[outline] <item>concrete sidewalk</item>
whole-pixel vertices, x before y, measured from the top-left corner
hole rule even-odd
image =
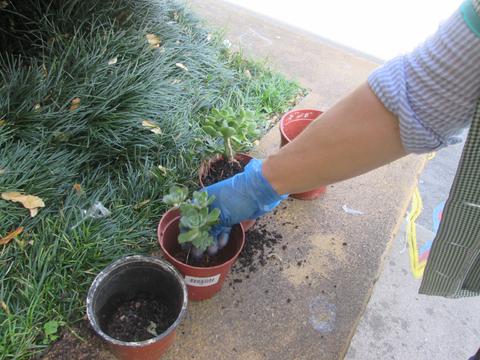
[[[404,225],[398,236],[387,259],[383,272],[375,286],[373,294],[358,328],[346,357],[347,360],[406,359],[431,359],[466,360],[475,353],[480,346],[480,302],[478,298],[449,299],[438,297],[431,297],[417,294],[421,281],[413,276],[415,272],[410,263],[409,248],[414,238],[420,261],[428,256],[430,242],[434,237],[439,218],[439,208],[447,198],[461,154],[462,145],[457,145],[439,151],[427,164],[419,179],[419,195],[423,203],[422,212],[416,221],[416,237],[408,236]]]
[[[281,244],[273,251],[281,256],[274,257],[260,270],[223,289],[216,297],[208,301],[190,304],[188,316],[181,327],[177,341],[164,359],[276,359],[336,359],[343,358],[360,317],[364,310],[381,267],[382,259],[391,240],[395,235],[410,198],[411,192],[424,162],[423,157],[409,157],[363,176],[329,187],[327,194],[316,201],[288,201],[280,208],[275,216],[269,215],[262,220],[269,228],[282,233],[288,251],[282,251]],[[228,39],[237,47],[241,47],[246,55],[259,59],[268,58],[275,69],[312,90],[300,107],[314,107],[325,110],[361,83],[378,64],[325,42],[314,36],[217,0],[192,1],[193,9],[214,26],[226,27]],[[255,155],[263,156],[277,149],[279,144],[278,128],[274,128],[261,142]],[[353,215],[341,209],[344,205],[362,212],[362,215]]]

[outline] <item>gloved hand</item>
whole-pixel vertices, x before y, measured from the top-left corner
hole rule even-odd
[[[284,199],[289,195],[279,195],[265,178],[262,174],[262,161],[257,159],[252,159],[247,165],[242,173],[240,173],[230,178],[211,185],[204,189],[209,196],[214,195],[215,199],[211,206],[213,208],[219,208],[221,212],[219,225],[215,226],[212,232],[217,241],[218,248],[224,247],[228,241],[228,237],[232,226],[248,219],[254,219],[272,210]]]

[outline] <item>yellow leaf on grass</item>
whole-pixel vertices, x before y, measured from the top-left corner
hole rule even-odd
[[[144,206],[150,202],[150,199],[148,199],[143,201],[139,203],[138,203],[132,207],[135,209],[138,209]]]
[[[5,245],[7,244],[13,239],[21,233],[23,232],[24,228],[22,227],[18,227],[17,229],[12,231],[2,238],[0,238],[0,245]]]
[[[108,65],[113,65],[117,63],[118,59],[118,57],[116,56],[112,58],[108,61]]]
[[[71,111],[76,110],[79,108],[81,101],[81,99],[77,97],[73,99],[72,98],[70,109]]]
[[[7,315],[10,315],[10,312],[7,304],[2,300],[0,300],[0,307],[4,310]]]
[[[183,65],[185,64],[179,63],[174,64],[181,69],[185,71],[189,71],[188,70],[187,66]]]
[[[77,183],[76,182],[73,186],[73,189],[78,193],[80,193],[82,189],[81,188],[81,184]]]
[[[31,217],[36,216],[38,212],[38,208],[45,207],[45,204],[41,198],[33,195],[28,195],[22,194],[18,192],[1,192],[1,198],[8,201],[19,202],[26,208],[30,210]]]
[[[161,41],[160,37],[154,34],[147,34],[146,37],[148,44],[149,42],[150,48],[159,48],[160,46]]]
[[[9,201],[20,202],[25,208],[30,209],[35,208],[44,207],[45,205],[42,199],[39,197],[32,195],[25,195],[18,192],[3,192],[1,195],[2,199]]]
[[[163,176],[166,176],[168,171],[169,170],[165,167],[161,165],[158,165],[158,169],[162,172]]]
[[[152,132],[156,134],[162,134],[161,128],[155,123],[151,121],[147,120],[143,120],[142,123],[143,126],[147,128]]]
[[[42,64],[41,68],[44,78],[47,78],[48,76],[48,71],[45,65],[46,64]]]
[[[2,119],[0,119],[0,126],[5,125],[6,124],[6,120]]]

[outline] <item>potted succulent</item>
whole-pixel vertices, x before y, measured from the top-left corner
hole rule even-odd
[[[107,344],[112,352],[118,359],[133,360],[156,360],[164,353],[173,342],[175,338],[176,329],[186,314],[187,304],[187,291],[183,278],[171,264],[158,258],[145,256],[129,256],[114,262],[99,273],[94,280],[87,295],[87,315],[92,328]]]
[[[321,111],[313,109],[301,109],[299,110],[291,110],[283,115],[280,121],[281,147],[291,142],[296,137],[309,125],[323,113]],[[305,192],[290,195],[291,197],[302,200],[312,200],[317,198],[326,192],[326,186],[321,187]]]
[[[225,279],[243,247],[245,241],[243,228],[237,224],[233,227],[229,237],[218,241],[209,233],[213,226],[217,224],[220,214],[219,209],[209,209],[209,205],[213,202],[214,197],[209,197],[206,192],[194,192],[192,199],[188,199],[188,190],[176,186],[171,188],[170,193],[164,196],[164,201],[174,207],[166,212],[158,224],[158,241],[166,259],[170,262],[184,275],[190,300],[203,300],[211,297],[220,290]]]
[[[212,157],[208,160],[203,162],[200,168],[199,175],[199,182],[202,187],[209,185],[230,177],[242,171],[252,158],[248,155],[237,152],[241,149],[252,145],[250,139],[258,135],[256,120],[256,113],[241,109],[238,113],[230,108],[218,109],[214,108],[207,117],[202,127],[205,132],[215,140],[221,139],[221,141],[209,142],[207,151]],[[256,221],[252,219],[242,222],[245,231],[249,229]]]

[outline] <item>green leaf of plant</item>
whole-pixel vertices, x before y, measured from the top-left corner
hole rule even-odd
[[[191,230],[180,234],[178,238],[178,241],[180,244],[188,242],[193,242],[195,238],[196,238],[199,236],[200,232],[198,229],[193,229]]]
[[[221,213],[219,209],[218,208],[214,208],[208,215],[207,219],[207,223],[210,224],[215,224],[218,220],[220,216]]]
[[[236,134],[236,130],[234,128],[230,127],[225,127],[219,130],[224,138],[228,138],[234,136]]]
[[[245,141],[245,140],[244,136],[243,139],[241,139],[237,136],[234,136],[230,138],[235,142],[239,144],[243,142],[241,141]]]
[[[44,324],[44,331],[46,336],[50,336],[56,334],[58,330],[59,324],[57,321],[51,320]]]
[[[204,126],[203,129],[207,134],[213,137],[219,137],[221,135],[220,132],[215,129],[211,126]]]
[[[163,202],[170,205],[174,206],[178,206],[185,201],[188,195],[188,189],[184,187],[174,186],[173,185],[170,189],[169,194],[165,195],[163,198]]]
[[[201,250],[205,251],[209,246],[213,244],[213,238],[209,233],[208,231],[202,231],[192,242],[192,244]]]

